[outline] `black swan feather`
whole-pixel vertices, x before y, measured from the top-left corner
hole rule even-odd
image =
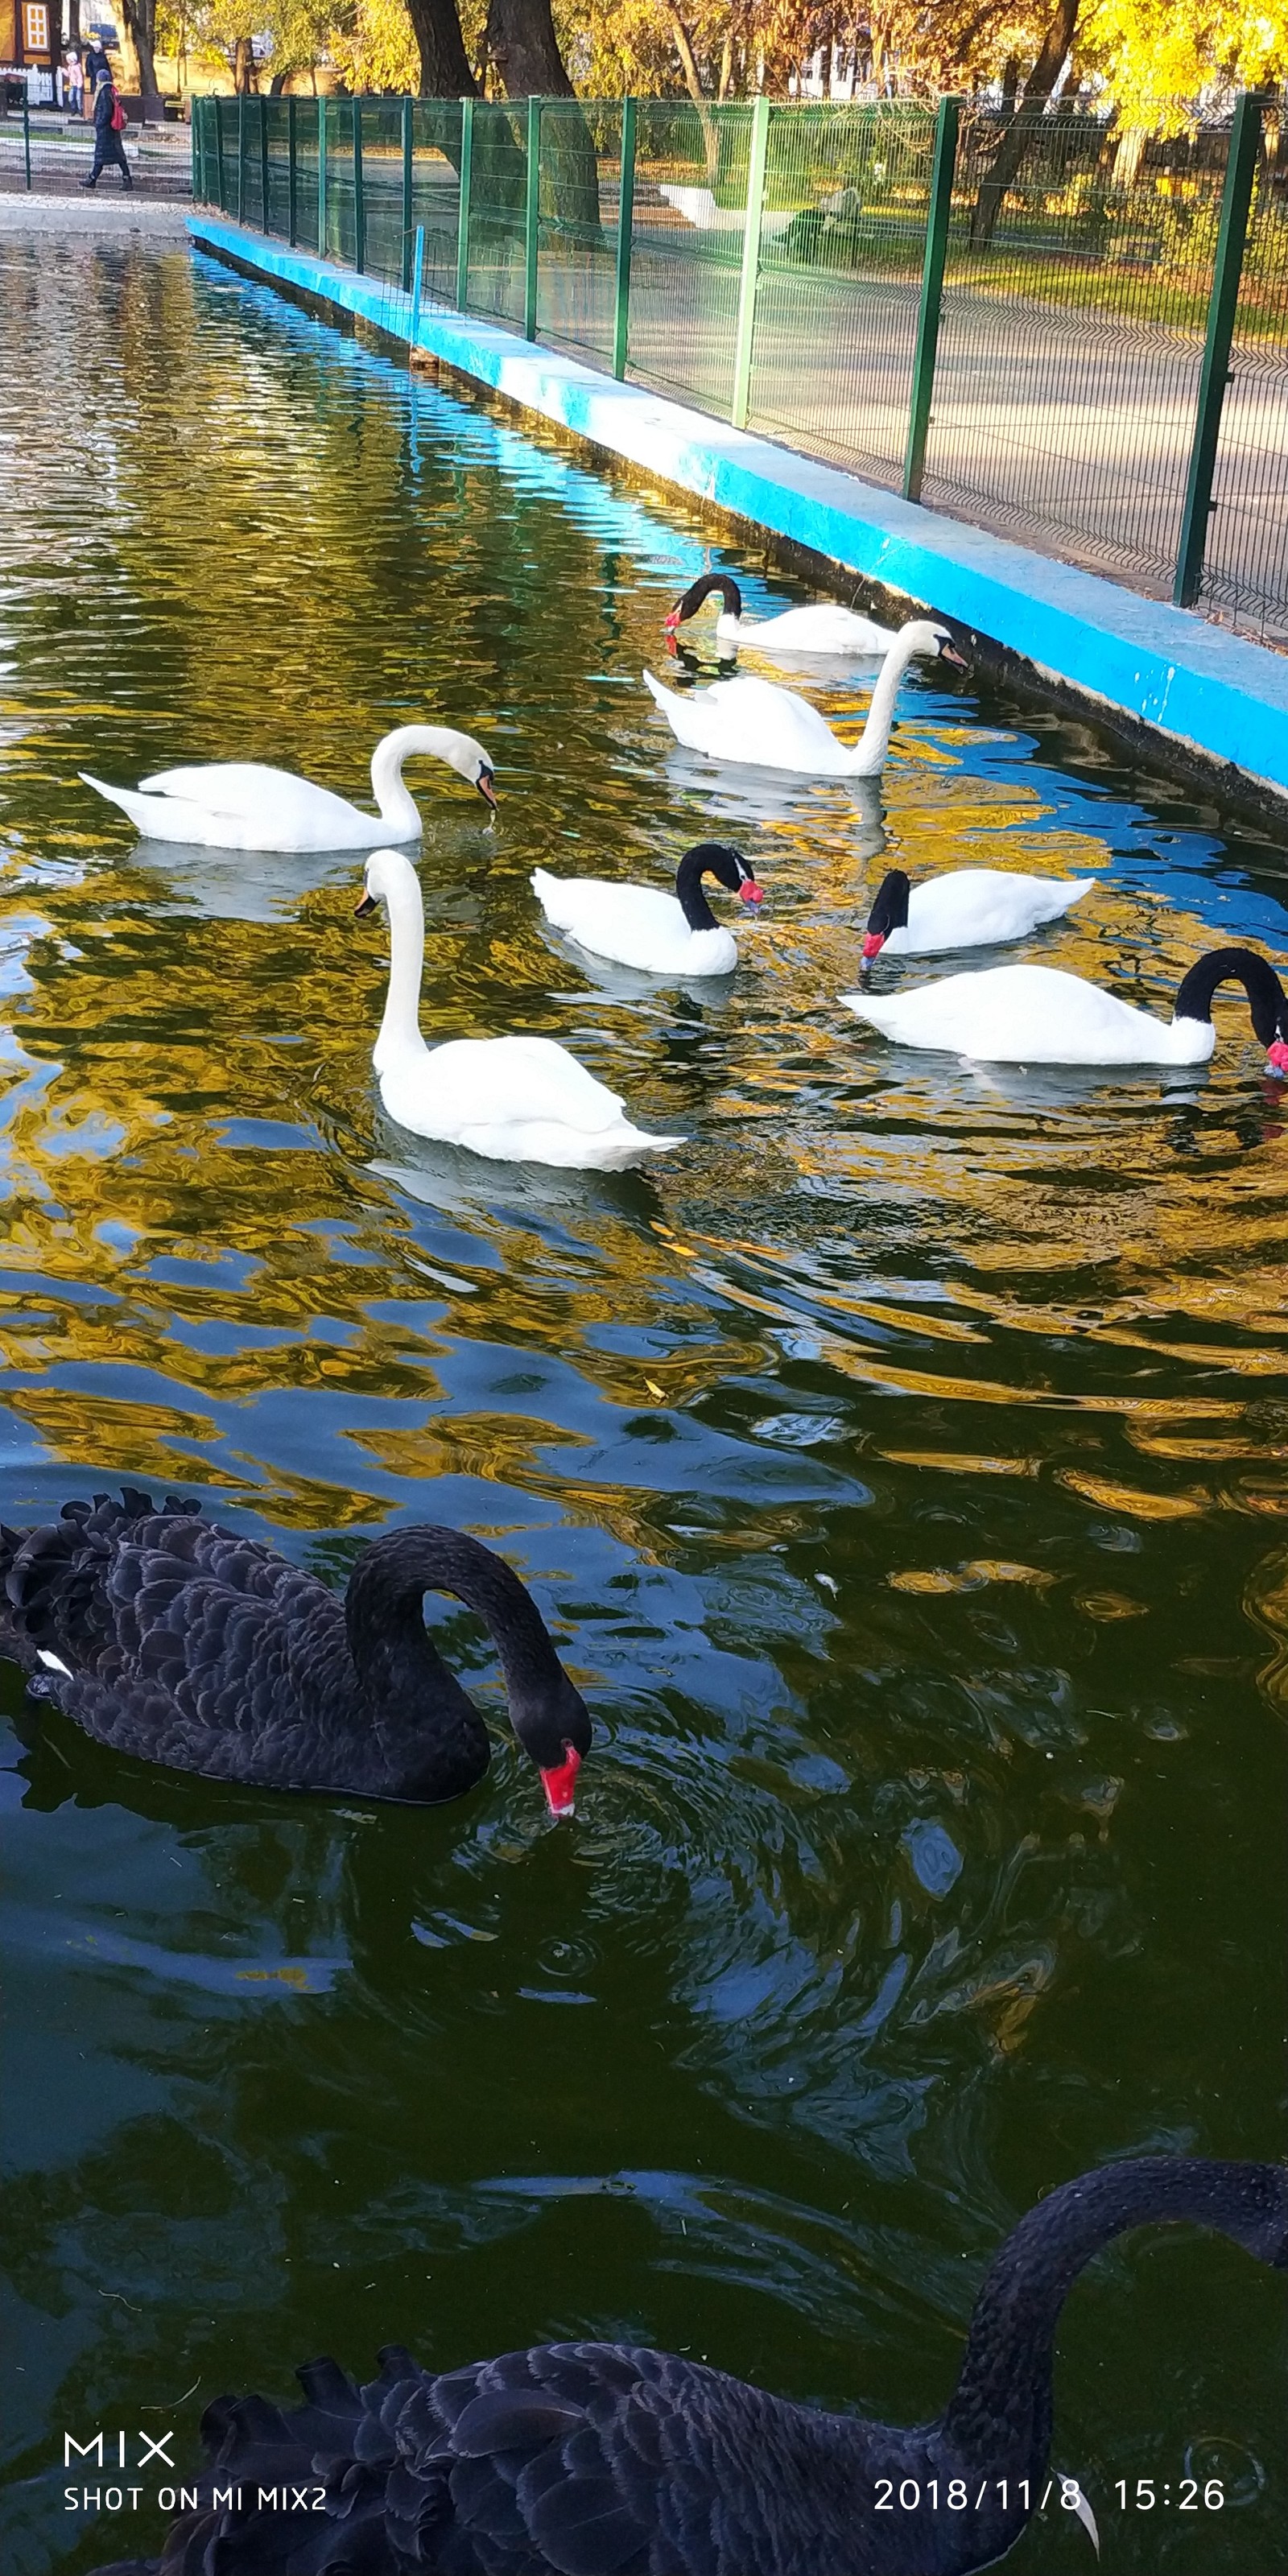
[[[995,2563],[1019,2538],[1046,2477],[1050,2441],[1052,2344],[1061,2304],[1080,2268],[1111,2237],[1142,2222],[1185,2220],[1224,2232],[1268,2264],[1288,2263],[1288,2172],[1270,2165],[1152,2157],[1119,2163],[1061,2186],[1027,2215],[999,2250],[977,2299],[955,2395],[934,2423],[907,2429],[792,2405],[703,2365],[653,2350],[596,2343],[543,2345],[437,2375],[419,2367],[399,2345],[384,2349],[379,2377],[360,2389],[329,2359],[299,2370],[305,2404],[285,2414],[260,2397],[216,2400],[202,2421],[209,2458],[197,2509],[173,2524],[160,2560],[98,2576],[611,2576],[960,2576]],[[918,2482],[918,2509],[878,2511],[878,2480]],[[968,2505],[948,2510],[949,2480],[965,2481]]]
[[[0,1528],[0,1644],[89,1735],[120,1751],[220,1780],[427,1803],[456,1796],[481,1778],[489,1763],[487,1729],[425,1632],[422,1604],[426,1590],[450,1591],[483,1615],[500,1650],[514,1731],[543,1774],[552,1808],[568,1811],[577,1764],[591,1741],[590,1715],[558,1659],[538,1610],[518,1577],[495,1553],[457,1530],[427,1524],[387,1533],[368,1544],[342,1597],[264,1544],[205,1519],[197,1502],[168,1497],[159,1511],[147,1493],[126,1487],[119,1502],[104,1495],[64,1505],[59,1520],[23,1533]]]

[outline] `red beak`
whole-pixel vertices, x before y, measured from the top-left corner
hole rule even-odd
[[[759,905],[764,900],[764,891],[755,880],[748,880],[743,882],[740,888],[740,896],[743,903],[753,906]]]
[[[865,961],[870,960],[879,953],[884,944],[885,934],[875,934],[868,932],[864,937],[862,947],[862,954]]]
[[[678,610],[673,610],[667,614],[664,623],[664,631],[668,634],[674,634],[680,622]]]
[[[1288,1043],[1283,1040],[1275,1040],[1268,1050],[1266,1071],[1279,1080],[1288,1080]]]
[[[564,1764],[541,1770],[541,1777],[551,1815],[557,1819],[574,1813],[576,1779],[583,1757],[573,1748],[568,1745]]]

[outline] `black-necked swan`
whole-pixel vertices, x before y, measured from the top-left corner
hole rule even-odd
[[[1046,2501],[1053,2417],[1052,2347],[1064,2300],[1086,2263],[1124,2231],[1161,2222],[1206,2226],[1277,2269],[1288,2261],[1288,2175],[1274,2164],[1149,2156],[1110,2165],[1057,2187],[1022,2219],[995,2256],[976,2299],[953,2396],[936,2419],[910,2428],[783,2400],[693,2359],[633,2344],[583,2341],[541,2344],[440,2373],[420,2367],[400,2344],[384,2348],[379,2375],[361,2389],[327,2358],[299,2369],[305,2404],[286,2414],[263,2396],[215,2399],[201,2421],[208,2455],[195,2506],[172,2525],[160,2559],[98,2576],[286,2576],[435,2576],[866,2576],[968,2576],[1004,2558]],[[1073,2479],[1050,2475],[1051,2502],[1095,2531],[1094,2508]]]
[[[112,786],[84,772],[83,780],[125,813],[142,836],[177,843],[279,853],[359,850],[418,839],[423,828],[419,811],[402,779],[403,762],[415,755],[432,756],[450,765],[495,808],[494,767],[478,741],[452,728],[409,724],[390,733],[378,744],[371,758],[372,790],[378,810],[373,817],[331,791],[276,768],[252,763],[224,763],[159,772],[133,789]]]
[[[393,1121],[412,1132],[494,1160],[538,1163],[573,1169],[619,1170],[684,1143],[683,1137],[651,1135],[629,1124],[621,1100],[554,1040],[523,1035],[425,1045],[418,1019],[424,940],[424,917],[419,881],[405,854],[383,849],[367,859],[359,917],[386,903],[390,925],[391,959],[386,1003],[373,1057],[382,1099]]]
[[[421,1608],[426,1591],[450,1592],[484,1618],[499,1650],[514,1733],[541,1774],[551,1812],[571,1813],[576,1772],[591,1742],[590,1713],[559,1661],[540,1613],[520,1579],[493,1550],[449,1527],[426,1525],[394,1530],[369,1542],[340,1595],[260,1542],[204,1519],[198,1502],[168,1497],[159,1512],[147,1493],[125,1487],[120,1503],[104,1495],[64,1504],[59,1521],[24,1532],[0,1530],[0,1643],[85,1732],[122,1753],[212,1778],[288,1790],[341,1792],[371,1799],[433,1804],[460,1795],[482,1778],[489,1764],[488,1734],[476,1710],[429,1640]]]
[[[897,1043],[917,1048],[946,1051],[984,1062],[1090,1066],[1199,1064],[1210,1059],[1216,1042],[1210,1007],[1215,988],[1228,980],[1245,985],[1255,1034],[1268,1050],[1268,1072],[1288,1077],[1288,998],[1267,959],[1243,947],[1212,951],[1190,968],[1177,993],[1172,1021],[1164,1023],[1073,974],[1041,966],[1017,965],[967,972],[876,1000],[861,991],[839,997],[854,1014]]]
[[[794,692],[772,682],[744,675],[712,683],[708,688],[681,695],[666,690],[648,671],[642,674],[647,687],[679,743],[714,760],[768,767],[814,777],[857,778],[877,775],[886,759],[897,691],[905,669],[914,657],[942,658],[958,669],[966,667],[946,630],[919,620],[906,623],[884,660],[875,683],[862,736],[852,749],[840,741],[814,707]]]
[[[723,976],[735,969],[739,952],[732,932],[718,922],[706,898],[701,879],[709,874],[748,905],[759,905],[763,893],[743,852],[722,843],[704,842],[689,848],[678,865],[674,893],[599,880],[557,879],[538,867],[529,880],[548,920],[592,953],[654,975]]]
[[[927,954],[974,945],[998,944],[1024,937],[1039,925],[1061,918],[1085,897],[1097,880],[1048,878],[988,869],[962,869],[913,885],[904,869],[892,869],[887,873],[874,899],[863,940],[863,958],[869,962],[878,954]]]
[[[695,616],[709,596],[718,595],[722,603],[715,629],[718,644],[731,646],[748,645],[772,657],[777,653],[884,656],[896,642],[895,632],[835,603],[820,602],[794,608],[764,619],[744,619],[740,586],[729,574],[707,573],[693,583],[664,619],[665,630],[669,635]]]

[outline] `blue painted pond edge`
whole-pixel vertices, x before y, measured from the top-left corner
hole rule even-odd
[[[886,492],[844,471],[720,422],[638,385],[618,383],[580,361],[450,308],[421,309],[416,347],[440,365],[604,453],[793,548],[949,618],[1024,667],[1208,770],[1216,763],[1236,793],[1249,785],[1277,810],[1288,797],[1288,658],[1233,636],[1202,619]],[[187,219],[191,241],[246,271],[370,324],[396,341],[410,344],[410,300],[386,285],[222,220],[195,214]]]

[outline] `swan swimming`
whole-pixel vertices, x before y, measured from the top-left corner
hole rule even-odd
[[[645,1133],[627,1122],[620,1098],[587,1072],[565,1048],[542,1036],[515,1035],[426,1046],[418,1022],[425,924],[419,882],[405,853],[380,849],[365,864],[365,892],[355,911],[365,917],[383,900],[389,915],[392,954],[386,1004],[373,1058],[382,1099],[391,1119],[407,1130],[493,1160],[543,1163],[564,1168],[621,1170],[649,1155],[671,1151],[686,1139]]]
[[[708,597],[718,593],[723,603],[714,628],[718,644],[729,646],[747,645],[768,656],[806,654],[883,656],[896,644],[896,633],[835,603],[822,602],[794,608],[764,619],[744,619],[740,587],[729,574],[709,573],[695,581],[667,615],[664,624],[668,636],[693,617]]]
[[[963,973],[876,1000],[861,991],[839,997],[856,1016],[899,1044],[948,1052],[983,1062],[1103,1066],[1200,1064],[1210,1059],[1216,1043],[1210,1008],[1214,990],[1225,981],[1241,981],[1247,992],[1254,1032],[1268,1051],[1267,1072],[1288,1079],[1288,997],[1268,960],[1243,947],[1211,951],[1190,968],[1178,989],[1172,1021],[1163,1022],[1070,972],[1034,965],[1015,965]]]
[[[462,1531],[436,1524],[394,1528],[366,1543],[342,1596],[261,1541],[204,1519],[199,1501],[168,1496],[159,1510],[147,1492],[126,1486],[119,1502],[104,1494],[65,1503],[56,1522],[25,1530],[0,1529],[0,1648],[23,1663],[38,1689],[96,1740],[137,1758],[224,1781],[432,1804],[461,1795],[486,1774],[491,1752],[484,1722],[425,1631],[422,1596],[429,1590],[453,1594],[483,1616],[499,1649],[514,1732],[540,1774],[552,1815],[573,1812],[576,1774],[592,1740],[590,1714],[560,1662],[535,1601],[504,1559]]]
[[[702,877],[709,874],[748,905],[759,905],[763,895],[752,868],[740,851],[722,843],[702,842],[687,850],[677,867],[674,893],[599,880],[557,879],[538,867],[529,880],[548,920],[594,954],[652,974],[697,976],[726,975],[735,969],[739,953],[732,931],[718,923],[703,892]]]
[[[1062,917],[1089,893],[1097,880],[1048,878],[988,869],[959,869],[913,886],[905,870],[892,868],[885,876],[874,900],[863,940],[863,958],[868,962],[878,954],[928,954],[973,945],[1002,943],[1023,937],[1040,924]]]
[[[434,756],[450,765],[496,809],[494,770],[489,756],[476,740],[452,728],[412,724],[392,731],[377,746],[370,761],[372,790],[378,810],[374,816],[324,788],[276,768],[253,763],[223,763],[159,772],[134,789],[114,787],[84,772],[81,779],[126,814],[143,837],[172,842],[257,852],[288,853],[357,850],[418,839],[423,828],[419,811],[402,779],[403,762],[415,755]]]
[[[772,682],[743,674],[683,696],[665,689],[648,671],[643,674],[645,684],[679,743],[714,760],[768,767],[814,777],[843,779],[876,776],[886,759],[899,681],[913,657],[940,658],[959,670],[966,666],[946,629],[916,619],[905,625],[884,660],[874,686],[863,734],[852,749],[841,742],[814,707],[794,692]]]

